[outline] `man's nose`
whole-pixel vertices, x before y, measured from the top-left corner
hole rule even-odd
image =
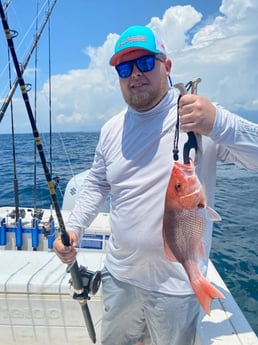
[[[141,75],[142,73],[138,68],[136,64],[136,63],[133,64],[132,75]]]

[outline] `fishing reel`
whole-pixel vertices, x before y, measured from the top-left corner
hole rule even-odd
[[[90,299],[89,294],[94,295],[98,292],[101,282],[101,271],[98,271],[94,272],[87,269],[87,267],[81,265],[79,268],[79,273],[82,281],[83,291],[79,291],[75,290],[74,293],[73,298],[78,300],[85,299]],[[72,287],[73,285],[72,278],[71,280],[70,278],[69,282]]]
[[[26,213],[25,209],[20,209],[19,207],[18,212],[18,217],[22,218],[23,219],[25,218],[26,214]],[[8,215],[10,218],[15,219],[16,217],[16,211],[14,208]]]
[[[89,270],[85,267],[84,266],[80,266],[79,269],[79,271],[81,275],[84,288],[88,291],[89,294],[94,295],[96,294],[99,289],[101,282],[101,272],[99,271],[94,272]]]

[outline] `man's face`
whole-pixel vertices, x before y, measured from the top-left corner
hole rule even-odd
[[[170,73],[171,67],[171,60],[168,59],[164,61],[161,61],[155,58],[155,66],[151,71],[147,72],[141,72],[134,63],[132,73],[129,77],[125,78],[119,78],[120,85],[123,96],[127,104],[137,111],[141,112],[146,111],[152,108],[159,103],[166,93],[169,87],[167,79]],[[123,62],[129,61],[147,55],[151,55],[151,53],[145,50],[139,49],[123,55],[119,60],[119,64]]]

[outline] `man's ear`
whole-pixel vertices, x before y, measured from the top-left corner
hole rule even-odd
[[[167,75],[170,75],[172,67],[172,60],[168,59],[165,61],[165,66],[167,73]]]

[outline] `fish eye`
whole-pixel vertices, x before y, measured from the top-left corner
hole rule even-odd
[[[176,183],[175,185],[175,189],[178,193],[181,189],[181,183]]]

